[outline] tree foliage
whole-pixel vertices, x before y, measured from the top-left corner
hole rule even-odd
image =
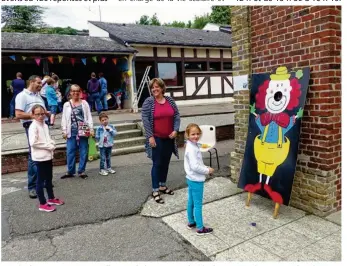
[[[36,6],[8,6],[6,5],[1,7],[1,22],[6,23],[2,30],[2,31],[7,32],[37,33],[54,34],[58,34],[77,35],[78,31],[70,27],[48,27],[43,21],[43,15],[44,11],[42,7]]]
[[[42,7],[36,6],[8,6],[4,5],[6,6],[1,6],[1,22],[6,23],[2,30],[4,31],[17,32],[36,32],[38,28],[43,28],[45,25],[43,21],[42,16],[44,11]]]
[[[186,22],[178,21],[174,21],[171,23],[164,23],[163,26],[178,28],[185,28],[189,26],[184,23]]]
[[[204,28],[206,24],[210,22],[210,18],[209,14],[205,14],[201,16],[195,16],[194,20],[192,24],[192,28],[196,29],[200,29]]]
[[[160,26],[161,24],[158,18],[156,13],[151,17],[150,17],[147,15],[143,15],[141,16],[139,21],[136,21],[136,24],[145,25],[153,25]]]
[[[229,6],[213,6],[212,9],[212,11],[210,15],[210,22],[213,23],[223,25],[230,25],[231,21],[231,17],[230,8]]]
[[[181,21],[175,21],[168,23],[161,24],[164,26],[179,28],[191,28],[200,29],[204,28],[207,23],[213,23],[221,25],[230,25],[231,21],[230,11],[230,7],[226,6],[213,6],[211,13],[207,13],[203,15],[194,17],[193,21],[188,21],[188,23]],[[136,21],[136,24],[147,25],[161,25],[156,13],[152,17],[150,17],[147,15],[142,15],[139,21]]]
[[[78,33],[78,31],[76,29],[69,27],[64,28],[60,27],[55,27],[49,28],[43,28],[38,31],[39,33],[50,34],[56,34],[73,35],[77,35]]]

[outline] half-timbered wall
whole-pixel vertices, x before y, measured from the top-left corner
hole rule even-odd
[[[231,72],[232,66],[231,49],[201,48],[159,47],[145,46],[133,46],[138,52],[135,62],[146,62],[154,67],[153,75],[149,78],[160,77],[164,79],[167,85],[167,90],[166,94],[171,96],[178,100],[187,100],[213,98],[232,97],[233,93],[232,76]],[[138,71],[135,66],[135,72],[139,75]]]

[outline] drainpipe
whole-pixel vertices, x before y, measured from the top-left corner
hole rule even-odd
[[[132,69],[133,87],[133,94],[132,111],[135,113],[139,112],[138,111],[138,105],[137,92],[136,81],[135,64],[136,55],[137,53],[135,52],[132,59]]]
[[[133,78],[133,89],[134,93],[138,94],[137,93],[136,80],[135,69],[135,65],[136,53],[134,53],[132,61],[132,70],[133,76],[132,74]]]

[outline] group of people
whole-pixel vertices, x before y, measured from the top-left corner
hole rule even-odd
[[[99,79],[97,78],[95,73],[93,71],[90,78],[87,83],[86,89],[82,89],[82,99],[87,101],[91,110],[95,109],[99,115],[103,111],[108,111],[108,85],[107,81],[102,72],[98,74]],[[116,95],[117,110],[122,109],[122,104],[121,99],[122,93],[117,91]],[[69,94],[69,92],[66,93]]]
[[[64,201],[54,197],[52,180],[53,176],[53,158],[55,147],[55,143],[50,136],[48,125],[50,124],[51,113],[47,108],[44,100],[40,93],[43,82],[39,76],[34,75],[29,78],[29,86],[16,95],[15,104],[15,116],[20,119],[27,136],[29,146],[28,169],[28,189],[30,198],[39,198],[39,210],[49,212],[56,210],[53,205],[63,205]],[[78,176],[84,179],[88,177],[85,171],[88,155],[88,136],[94,136],[93,122],[89,105],[85,100],[81,99],[81,90],[79,86],[75,84],[70,87],[70,99],[65,103],[63,107],[61,124],[63,137],[67,141],[66,150],[67,164],[68,172],[60,178],[74,177],[76,173],[76,151],[79,150],[80,158],[78,172]],[[100,175],[114,174],[115,172],[111,167],[111,162],[110,157],[113,143],[113,139],[117,132],[113,126],[108,125],[108,117],[106,113],[102,112],[99,116],[101,123],[97,130],[96,140],[100,141],[98,145],[101,153],[100,168]],[[43,189],[46,188],[48,196],[48,201],[44,195]],[[48,78],[46,82],[50,82]]]
[[[17,95],[15,107],[16,111],[16,117],[20,118],[28,138],[29,148],[28,171],[28,189],[30,198],[39,198],[39,210],[50,212],[55,210],[54,205],[61,205],[65,203],[54,196],[52,181],[53,167],[52,163],[55,144],[50,136],[47,119],[51,116],[40,93],[42,86],[42,79],[38,76],[30,76],[29,81],[29,87]],[[149,83],[152,95],[146,99],[142,107],[142,118],[145,130],[146,140],[146,153],[153,163],[151,172],[152,182],[152,197],[157,204],[165,204],[161,194],[175,195],[174,193],[166,184],[172,153],[179,157],[176,139],[180,126],[180,115],[176,103],[171,97],[165,96],[166,85],[160,78],[155,78]],[[77,173],[83,180],[88,177],[85,171],[88,154],[88,137],[95,137],[100,151],[100,175],[114,174],[115,172],[111,167],[111,158],[113,142],[117,132],[116,128],[109,124],[107,113],[103,112],[99,114],[100,125],[94,134],[92,115],[88,102],[82,99],[81,88],[75,84],[70,87],[70,100],[64,104],[61,125],[63,137],[66,141],[67,172],[61,177],[62,179],[76,177],[76,152],[79,148],[80,161]],[[208,228],[203,225],[202,213],[203,193],[205,175],[213,173],[213,169],[204,165],[198,143],[202,132],[197,124],[189,124],[185,130],[186,143],[184,165],[188,187],[188,201],[187,205],[188,229],[196,228],[198,236],[213,232],[213,228]],[[49,200],[46,200],[43,191],[46,187]]]
[[[54,126],[55,118],[56,114],[61,113],[63,108],[63,102],[70,99],[70,92],[71,84],[68,85],[64,95],[62,95],[59,83],[59,77],[54,73],[52,73],[43,77],[42,82],[42,87],[39,93],[43,100],[46,108],[52,114],[49,120],[50,126]],[[108,111],[108,88],[107,81],[102,72],[98,73],[98,79],[93,71],[85,88],[81,88],[82,92],[82,99],[88,102],[90,109],[91,110],[95,109],[99,114],[103,111]],[[15,117],[15,101],[18,94],[26,87],[26,83],[23,79],[22,73],[18,72],[15,79],[11,82],[10,88],[13,94],[10,104],[10,117],[11,119]],[[122,89],[118,89],[115,93],[117,109],[122,109]]]

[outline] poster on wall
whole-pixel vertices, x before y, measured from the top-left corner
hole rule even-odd
[[[309,73],[310,69],[308,67],[291,72],[284,66],[280,66],[272,73],[252,74],[252,86],[250,94],[250,111],[248,133],[243,163],[241,170],[238,186],[248,192],[255,193],[268,198],[279,204],[288,205],[290,198],[295,172],[299,142],[301,121],[309,82]]]

